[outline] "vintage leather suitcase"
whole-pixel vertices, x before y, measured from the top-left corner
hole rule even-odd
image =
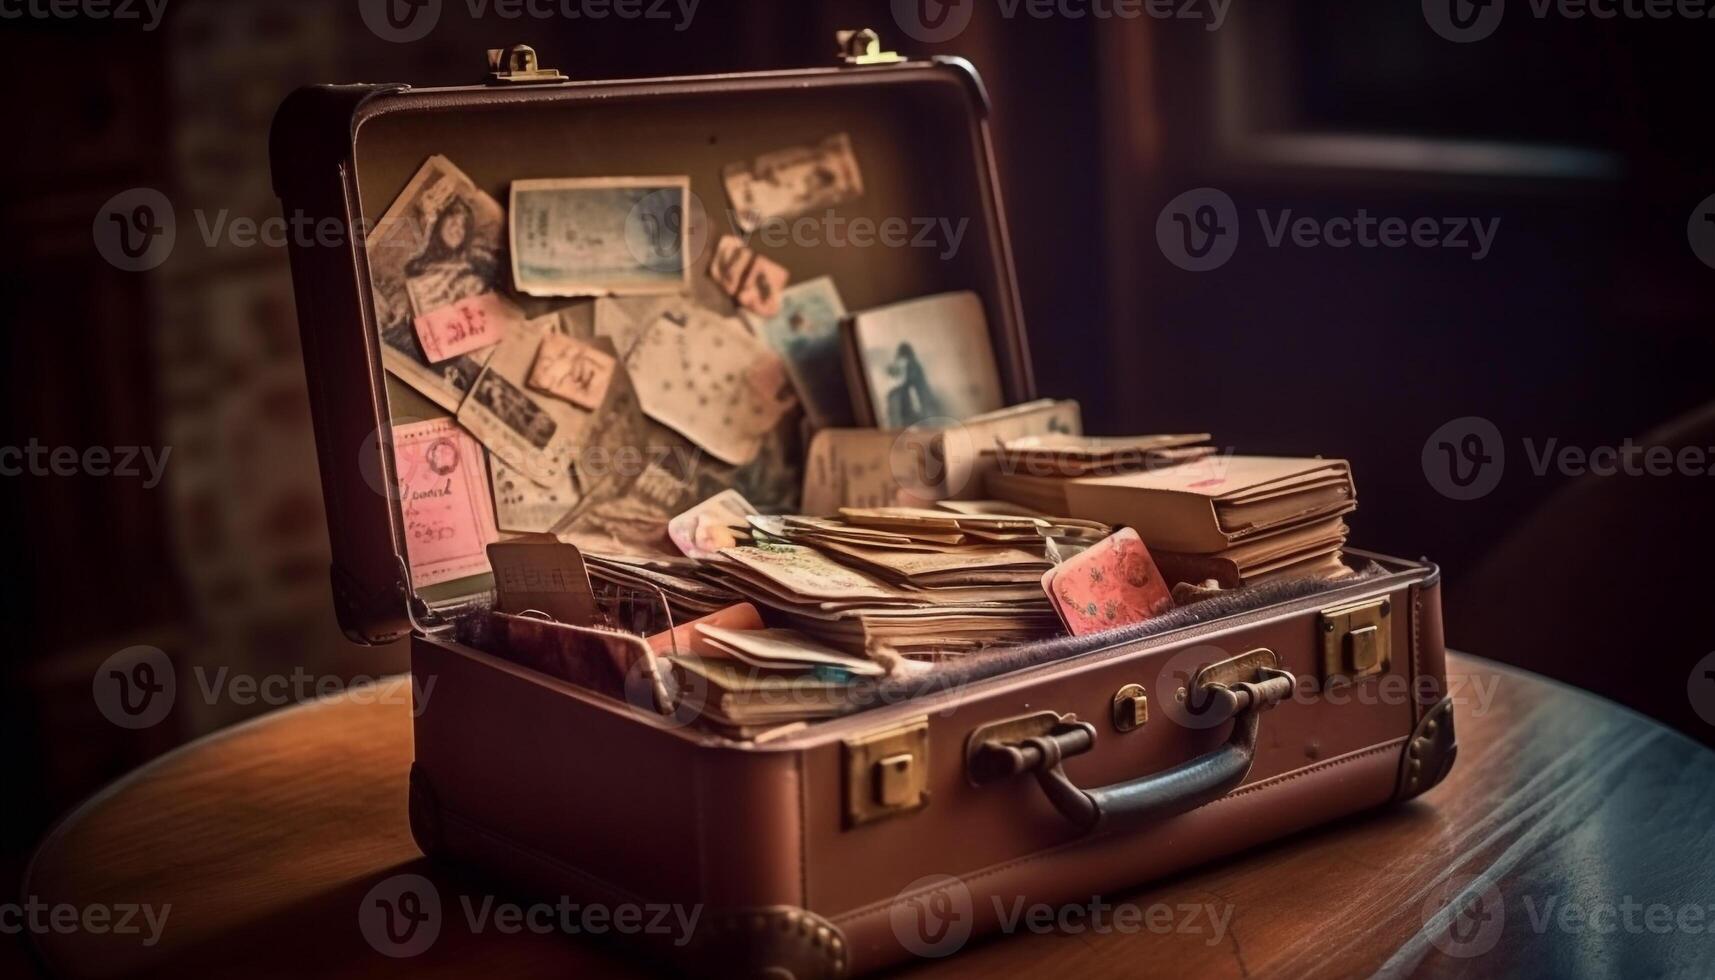
[[[435,683],[417,718],[409,816],[425,854],[477,867],[530,890],[583,903],[677,903],[701,910],[692,942],[660,945],[678,966],[721,975],[838,976],[952,951],[966,937],[998,928],[998,908],[1089,899],[1349,814],[1416,796],[1445,777],[1456,751],[1443,652],[1438,571],[1431,565],[1356,554],[1369,573],[1335,587],[1261,590],[1141,635],[1050,642],[1006,672],[973,676],[760,744],[730,741],[548,677],[454,641],[460,617],[480,614],[488,597],[410,587],[386,433],[390,421],[446,415],[383,373],[361,241],[294,247],[291,256],[334,555],[333,585],[340,621],[353,641],[378,644],[411,633],[413,672]],[[427,156],[444,153],[499,200],[511,178],[687,172],[712,214],[724,206],[721,166],[844,130],[861,149],[867,192],[841,214],[971,219],[964,247],[952,256],[907,248],[779,249],[773,253],[801,278],[832,273],[853,310],[949,289],[975,289],[986,303],[1010,403],[1035,397],[980,78],[963,60],[891,60],[867,33],[842,37],[839,63],[824,69],[637,81],[577,82],[529,74],[531,53],[512,49],[485,85],[421,91],[402,85],[323,86],[297,91],[280,110],[272,134],[273,177],[286,214],[358,227],[376,220]]]

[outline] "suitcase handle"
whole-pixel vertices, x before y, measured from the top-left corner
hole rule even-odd
[[[1261,714],[1291,695],[1297,682],[1291,673],[1262,665],[1257,680],[1207,684],[1197,688],[1202,707],[1197,713],[1198,724],[1212,726],[1232,720],[1234,729],[1228,741],[1214,751],[1159,773],[1090,790],[1077,787],[1063,770],[1062,760],[1094,749],[1097,731],[1092,724],[1067,719],[1044,733],[1013,741],[989,740],[973,747],[968,757],[971,779],[979,783],[1032,771],[1047,797],[1059,812],[1084,833],[1171,817],[1222,797],[1245,781],[1254,760]]]

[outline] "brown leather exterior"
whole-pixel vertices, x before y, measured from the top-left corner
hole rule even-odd
[[[1445,693],[1445,676],[1420,673],[1426,663],[1445,671],[1440,636],[1434,568],[1405,564],[1384,580],[864,712],[764,745],[728,742],[659,720],[470,649],[419,636],[413,645],[414,672],[436,683],[417,720],[417,767],[441,812],[431,820],[443,852],[556,894],[607,895],[609,900],[696,903],[715,911],[775,907],[801,908],[828,921],[850,949],[850,967],[861,972],[910,957],[896,930],[895,909],[913,898],[912,883],[947,875],[967,894],[976,931],[994,928],[996,902],[1079,902],[1426,789],[1444,775],[1452,753],[1439,747],[1425,778],[1404,792],[1401,774],[1420,722],[1414,692],[1420,682]],[[1300,694],[1263,715],[1255,762],[1246,783],[1225,797],[1182,815],[1130,831],[1082,836],[1049,804],[1032,778],[976,787],[965,777],[965,742],[978,725],[1045,708],[1074,713],[1099,729],[1095,750],[1065,762],[1079,786],[1106,785],[1160,772],[1222,744],[1231,726],[1200,730],[1180,723],[1164,702],[1191,669],[1260,647],[1269,648],[1300,681]],[[854,827],[844,821],[844,742],[921,717],[929,722],[929,804],[916,812]],[[1394,654],[1387,674],[1322,694],[1313,690],[1320,668],[1319,610],[1385,593],[1398,609],[1421,608],[1422,616],[1392,616]],[[1116,690],[1131,682],[1145,686],[1152,716],[1142,728],[1122,733],[1108,719]]]
[[[427,624],[413,639],[413,667],[421,688],[410,802],[413,832],[424,852],[579,901],[678,903],[703,907],[706,926],[677,964],[709,973],[813,977],[865,971],[910,957],[894,913],[920,891],[952,883],[968,901],[975,931],[995,927],[994,901],[1078,902],[1428,788],[1451,761],[1452,725],[1424,729],[1445,686],[1438,584],[1432,567],[1396,562],[1389,578],[839,719],[765,745],[728,743],[448,641],[408,585],[386,428],[393,422],[444,415],[383,372],[361,241],[350,235],[339,246],[293,244],[291,259],[334,555],[333,583],[341,625],[358,642],[382,642]],[[316,228],[329,219],[359,230],[376,220],[427,155],[444,152],[497,199],[513,177],[678,172],[713,190],[721,166],[824,134],[850,131],[865,164],[866,195],[842,216],[971,219],[960,252],[947,258],[906,249],[833,249],[799,265],[796,245],[770,251],[787,265],[833,273],[854,310],[945,289],[974,288],[985,299],[1009,402],[1035,396],[980,81],[965,63],[945,62],[678,79],[415,91],[397,85],[320,87],[295,93],[281,109],[271,137],[275,185],[286,213]],[[1264,646],[1307,683],[1320,671],[1319,608],[1383,593],[1394,602],[1390,671],[1327,697],[1295,698],[1264,714],[1247,781],[1221,799],[1138,830],[1083,835],[1050,805],[1033,778],[979,786],[965,778],[965,743],[977,726],[1042,708],[1074,714],[1098,727],[1094,749],[1065,762],[1067,774],[1083,788],[1136,780],[1193,759],[1225,741],[1228,726],[1200,729],[1173,720],[1172,693],[1198,666]],[[912,813],[851,827],[845,817],[844,742],[919,718],[928,720],[928,804]],[[1123,733],[1108,720],[1114,692],[1130,683],[1147,689],[1152,719]],[[1426,680],[1440,685],[1434,698],[1409,693]],[[726,203],[716,190],[703,203],[717,215]],[[1414,744],[1422,776],[1409,780]]]

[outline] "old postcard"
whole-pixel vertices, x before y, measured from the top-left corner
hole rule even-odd
[[[640,405],[651,417],[690,438],[717,459],[740,466],[756,458],[764,438],[796,402],[777,356],[736,320],[695,309],[682,323],[667,316],[660,317],[632,354],[629,365]]]
[[[863,182],[848,133],[834,134],[813,147],[795,147],[763,155],[752,162],[729,164],[723,172],[723,181],[735,212],[734,221],[742,230],[751,233],[769,221],[794,217],[814,210],[834,207],[863,194]]]
[[[591,414],[557,398],[532,395],[526,388],[526,379],[544,336],[558,328],[558,315],[548,315],[531,321],[499,345],[458,414],[458,420],[492,452],[533,481],[545,487],[555,486],[570,465]]]
[[[669,315],[681,321],[687,318],[696,304],[686,297],[677,295],[600,298],[594,301],[593,330],[595,337],[609,338],[619,358],[628,363],[631,353],[660,316]]]
[[[998,368],[981,299],[969,291],[932,296],[857,314],[850,321],[867,397],[878,427],[896,429],[938,420],[960,421],[1002,408],[1003,397]]]
[[[821,277],[784,289],[778,314],[766,317],[747,312],[741,314],[749,326],[780,355],[813,429],[821,429],[854,425],[850,396],[841,363],[840,324],[847,311],[831,277]]]
[[[808,515],[828,516],[847,506],[875,507],[902,504],[924,504],[928,502],[902,490],[899,472],[911,473],[910,460],[898,456],[901,450],[898,432],[874,429],[825,429],[816,433],[810,443],[805,464],[801,509]]]
[[[738,236],[726,235],[718,241],[709,271],[710,278],[745,311],[765,317],[771,317],[780,313],[782,292],[786,287],[791,275],[783,266],[750,248]]]
[[[669,536],[676,547],[688,557],[703,559],[712,558],[723,548],[736,546],[739,542],[732,528],[745,526],[749,516],[756,513],[756,509],[737,491],[729,489],[699,504],[690,510],[673,518],[668,527]]]
[[[393,427],[392,438],[406,549],[413,585],[418,588],[488,572],[487,545],[498,539],[482,447],[451,419],[437,419]]]
[[[1050,570],[1043,578],[1043,586],[1072,635],[1084,635],[1141,622],[1173,608],[1171,592],[1137,532],[1126,528]]]
[[[574,508],[581,498],[570,468],[564,471],[553,481],[545,486],[537,483],[496,456],[490,458],[490,465],[497,524],[500,530],[519,533],[548,531]]]
[[[448,411],[456,411],[482,370],[492,346],[432,363],[418,341],[416,318],[466,298],[496,291],[504,274],[499,263],[506,217],[500,205],[443,156],[436,155],[426,161],[380,220],[365,244],[385,368]]]
[[[534,296],[584,296],[681,292],[689,288],[690,222],[686,219],[689,190],[688,176],[550,179],[513,181],[511,192],[512,257],[514,281],[519,291]]]
[[[549,331],[543,335],[529,379],[530,386],[539,391],[558,397],[582,408],[593,411],[602,405],[617,365],[617,358],[591,344],[565,335],[557,331]]]

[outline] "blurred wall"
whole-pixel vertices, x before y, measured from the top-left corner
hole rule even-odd
[[[668,21],[505,19],[448,1],[435,31],[417,43],[392,43],[367,29],[356,0],[171,0],[159,26],[49,19],[5,21],[11,148],[4,167],[7,446],[170,448],[161,482],[85,475],[5,479],[18,545],[6,598],[18,641],[5,649],[5,739],[22,791],[6,793],[3,852],[15,860],[51,817],[107,779],[178,742],[269,706],[181,704],[172,720],[140,733],[109,725],[90,698],[91,679],[109,655],[137,644],[161,648],[181,666],[348,675],[403,669],[403,650],[349,647],[328,608],[326,543],[286,259],[278,247],[234,245],[222,222],[278,216],[267,175],[266,136],[273,109],[294,86],[328,80],[402,80],[425,86],[477,81],[485,48],[524,40],[574,78],[715,72],[830,63],[835,28],[870,25],[906,54],[963,54],[982,68],[996,106],[995,133],[1034,358],[1044,393],[1081,398],[1095,432],[1206,431],[1242,450],[1351,457],[1362,497],[1353,544],[1444,562],[1450,584],[1449,635],[1463,647],[1603,688],[1608,649],[1531,643],[1532,630],[1512,630],[1504,647],[1485,642],[1526,596],[1561,615],[1608,614],[1630,595],[1585,607],[1580,582],[1532,575],[1537,546],[1512,535],[1575,478],[1529,471],[1518,445],[1526,437],[1594,447],[1642,434],[1711,400],[1710,270],[1687,245],[1687,219],[1715,184],[1698,92],[1708,27],[1507,20],[1491,38],[1462,46],[1435,35],[1415,3],[1313,2],[1231,5],[1222,21],[1010,16],[997,0],[963,0],[969,26],[937,42],[902,4],[702,1],[685,30]],[[1325,219],[1355,213],[1497,219],[1501,231],[1482,261],[1452,250],[1268,248],[1252,223],[1230,263],[1196,274],[1171,263],[1155,233],[1165,208],[1184,191],[1215,186],[1241,206]],[[115,269],[92,247],[92,219],[109,197],[138,187],[160,190],[177,210],[177,244],[164,266],[141,274]],[[1449,498],[1423,460],[1433,432],[1466,415],[1490,419],[1514,453],[1503,480],[1475,501]],[[1686,541],[1659,535],[1601,581],[1690,596],[1709,579],[1695,559],[1708,535],[1689,523]],[[1627,517],[1656,499],[1652,485],[1625,484],[1642,501],[1549,525],[1594,563],[1638,532]],[[1706,616],[1691,614],[1650,637],[1647,656],[1670,681],[1715,646]],[[1651,683],[1627,699],[1709,739],[1687,711],[1682,681]],[[1486,561],[1517,570],[1466,589]],[[1447,154],[1471,146],[1548,152]]]

